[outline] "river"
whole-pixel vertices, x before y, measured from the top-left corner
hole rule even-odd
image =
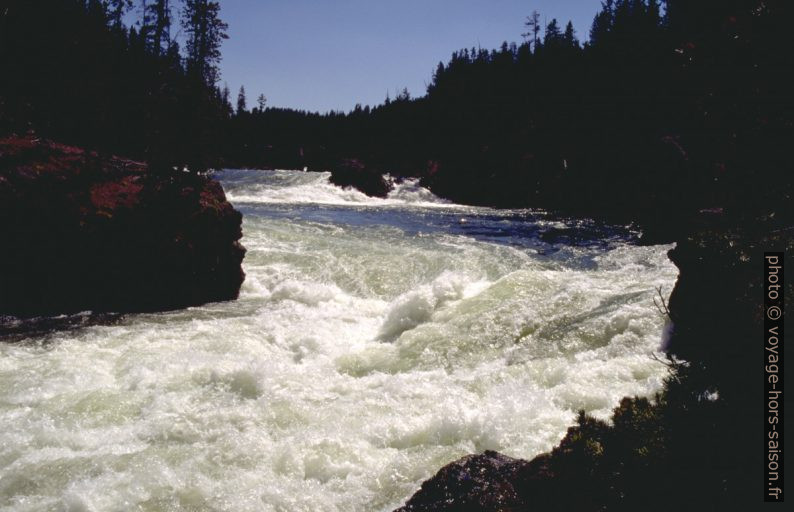
[[[556,219],[537,211],[478,208],[445,203],[411,180],[399,184],[386,200],[331,186],[327,174],[290,171],[225,170],[216,174],[234,205],[244,213],[245,281],[239,300],[166,313],[126,315],[116,319],[0,341],[0,511],[162,511],[179,510],[268,511],[388,511],[400,505],[443,465],[467,454],[490,449],[526,459],[553,448],[581,408],[605,420],[624,395],[650,396],[661,388],[667,369],[651,357],[660,347],[665,320],[652,302],[658,286],[669,295],[678,272],[666,256],[667,246],[636,246],[637,233],[629,228],[579,220]]]

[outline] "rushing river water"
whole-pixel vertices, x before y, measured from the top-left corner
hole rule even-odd
[[[492,449],[517,457],[531,457],[556,445],[580,408],[605,419],[623,395],[649,395],[660,389],[666,368],[651,357],[660,344],[664,320],[652,303],[656,286],[671,291],[677,272],[666,256],[667,247],[639,247],[630,243],[637,235],[623,228],[597,226],[591,222],[550,220],[540,213],[465,207],[444,203],[411,181],[401,184],[387,199],[374,199],[329,185],[328,174],[229,170],[218,174],[231,201],[244,213],[245,283],[238,301],[160,314],[128,315],[110,323],[34,335],[0,344],[0,510],[127,511],[204,510],[245,511],[374,511],[394,509],[443,465],[465,454]]]

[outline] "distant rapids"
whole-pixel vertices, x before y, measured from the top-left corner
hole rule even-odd
[[[490,450],[528,459],[557,445],[580,408],[605,419],[623,396],[651,395],[660,389],[667,369],[651,357],[660,347],[665,320],[653,304],[656,287],[670,293],[678,272],[665,256],[669,246],[639,247],[632,229],[587,221],[551,219],[544,212],[466,207],[442,201],[414,181],[404,181],[384,200],[330,185],[327,172],[227,170],[216,174],[234,205],[243,212],[246,280],[239,300],[162,314],[127,315],[115,321],[58,331],[31,333],[26,339],[0,343],[0,511],[389,511],[400,505],[443,465],[466,454]]]

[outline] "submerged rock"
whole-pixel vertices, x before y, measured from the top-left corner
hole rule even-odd
[[[383,176],[381,171],[366,166],[360,161],[356,159],[346,159],[332,169],[332,174],[330,179],[331,183],[341,187],[351,187],[355,188],[369,196],[385,198],[393,188],[393,184]]]
[[[227,202],[220,184],[208,178],[167,169],[148,169],[147,165],[38,139],[13,137],[0,140],[0,227],[3,249],[0,253],[0,314],[24,317],[71,313],[89,310],[96,312],[133,312],[166,310],[237,298],[244,276],[241,265],[246,250],[240,245],[242,215]]]

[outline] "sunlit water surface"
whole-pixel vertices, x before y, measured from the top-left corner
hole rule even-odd
[[[329,185],[327,174],[228,170],[218,174],[231,201],[244,213],[245,283],[238,301],[160,314],[122,316],[119,320],[0,342],[0,510],[125,511],[205,510],[248,511],[376,511],[396,508],[443,465],[466,454],[490,449],[527,459],[557,444],[580,408],[605,419],[623,395],[650,395],[661,388],[666,368],[651,357],[660,344],[664,320],[652,303],[656,286],[670,293],[677,273],[664,248],[632,245],[636,232],[582,221],[551,220],[537,211],[500,211],[447,204],[409,180],[384,200]]]

